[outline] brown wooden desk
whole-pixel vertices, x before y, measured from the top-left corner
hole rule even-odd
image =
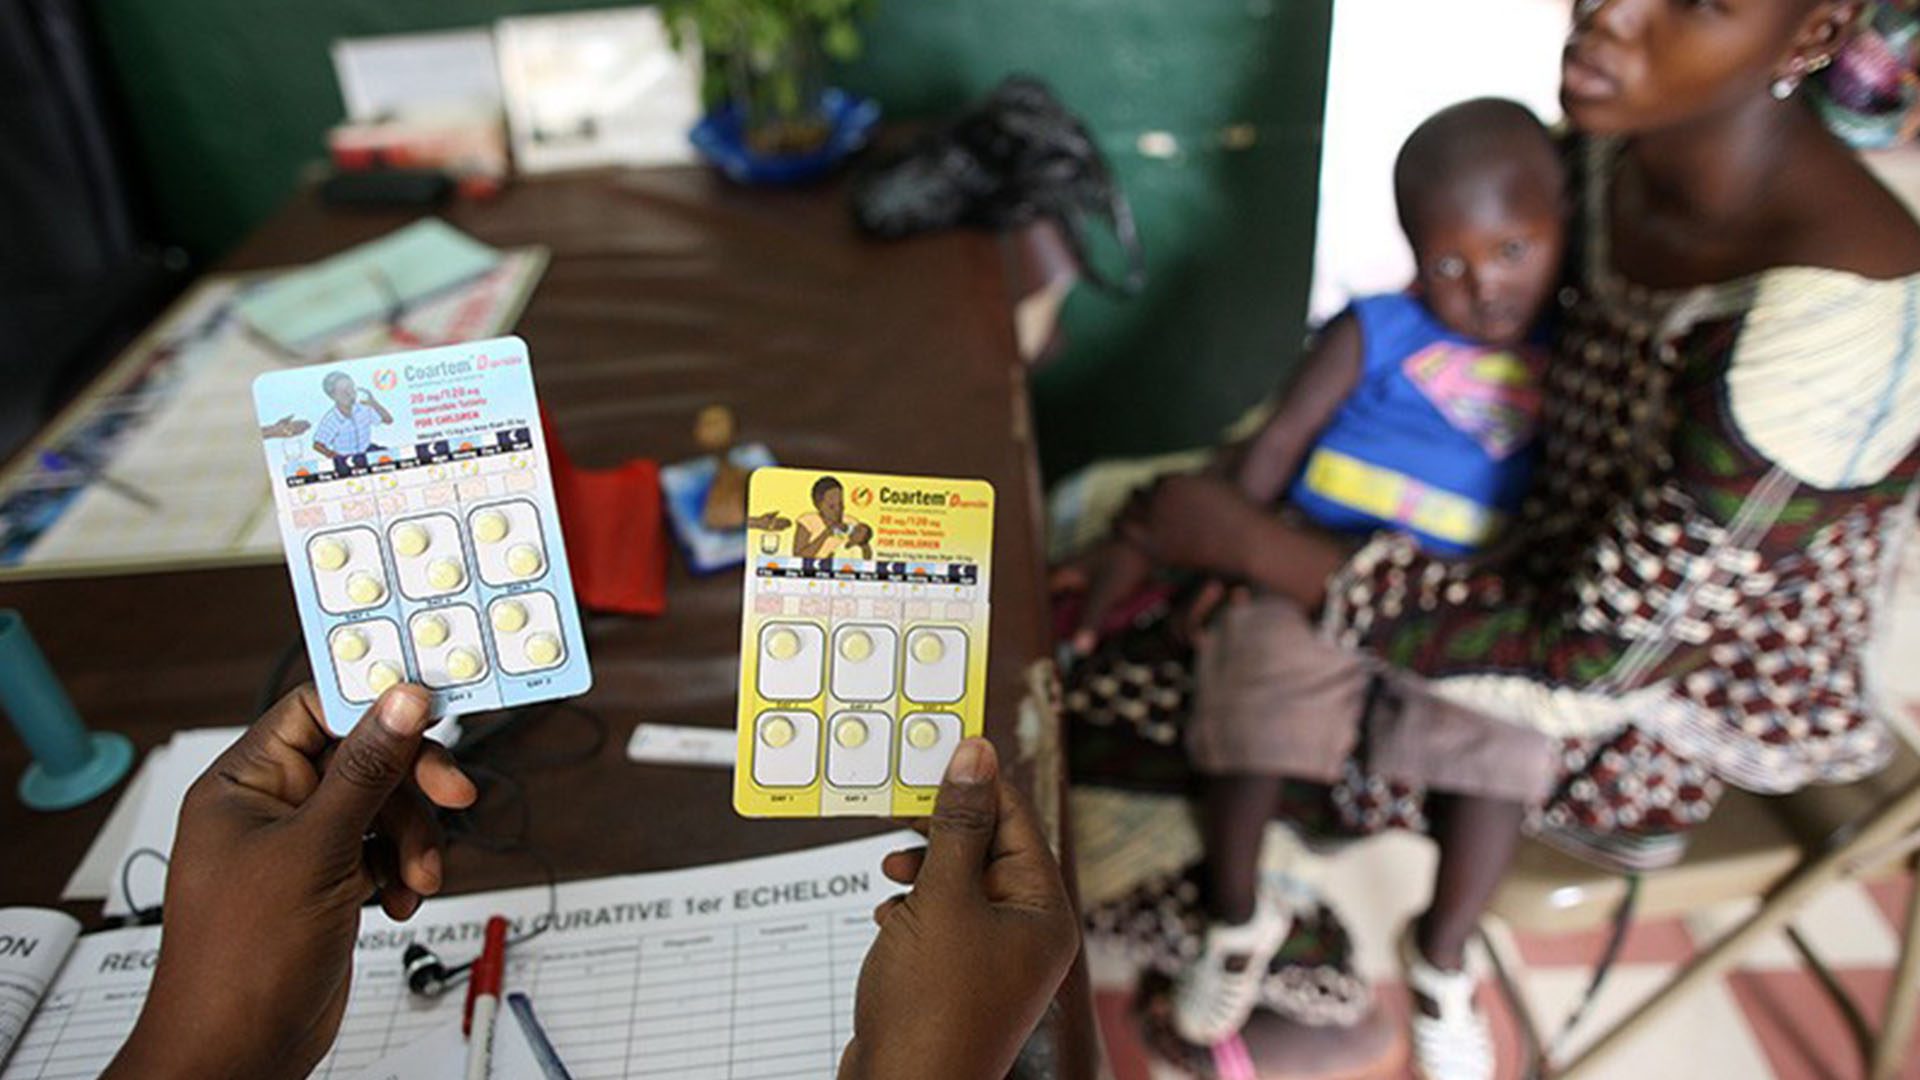
[[[666,462],[693,455],[692,416],[707,403],[731,405],[747,440],[764,441],[786,463],[987,478],[998,488],[988,729],[1019,782],[1060,819],[1064,768],[1046,735],[1023,746],[1014,729],[1031,666],[1047,656],[1039,495],[1023,368],[1016,351],[1004,247],[991,236],[953,233],[898,245],[869,245],[854,234],[838,188],[801,193],[745,192],[693,168],[522,182],[490,205],[451,207],[446,218],[494,245],[545,244],[553,259],[517,330],[531,344],[539,388],[558,437],[584,468],[645,456]],[[608,740],[591,762],[521,773],[533,842],[563,880],[682,866],[771,853],[880,831],[884,822],[754,822],[734,816],[727,771],[635,765],[624,759],[626,739],[637,721],[732,726],[741,587],[737,573],[691,579],[675,555],[665,618],[589,617],[586,629],[597,685],[582,701],[607,722]],[[286,571],[277,567],[0,585],[0,607],[18,607],[89,722],[128,733],[143,750],[182,727],[245,723],[274,661],[298,631]],[[5,876],[0,902],[51,904],[112,805],[111,797],[63,814],[34,815],[12,797],[0,797]],[[227,269],[262,269],[310,260],[388,231],[418,215],[327,211],[303,196],[259,231],[229,260]],[[1093,1075],[1091,1017],[1083,974],[1075,974],[1045,1032],[1061,1075]],[[447,865],[450,892],[541,882],[535,861],[455,845]],[[492,755],[506,767],[577,747],[587,728],[559,718],[506,734]],[[26,763],[18,741],[0,737],[0,778],[10,785]],[[84,919],[98,920],[98,905],[65,905]]]

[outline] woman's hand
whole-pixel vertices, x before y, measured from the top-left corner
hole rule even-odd
[[[857,992],[854,1037],[841,1061],[841,1080],[900,1077],[973,1079],[1004,1076],[1066,976],[1079,947],[1079,926],[1057,865],[1024,798],[999,778],[996,755],[986,739],[964,740],[951,760],[927,828],[928,846],[891,854],[882,865],[889,879],[914,886],[909,894],[886,901],[875,913],[881,930],[864,963]]]
[[[421,740],[428,723],[428,692],[406,684],[388,690],[345,739],[336,744],[325,729],[313,687],[303,685],[268,711],[194,783],[183,804],[167,880],[162,948],[149,996],[133,1033],[106,1075],[110,1077],[305,1077],[333,1043],[346,1003],[361,908],[376,892],[387,914],[403,920],[442,885],[441,839],[429,803],[450,808],[469,806],[477,792],[443,748]]]

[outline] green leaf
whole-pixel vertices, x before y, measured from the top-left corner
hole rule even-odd
[[[859,57],[865,45],[858,21],[876,9],[876,0],[658,0],[677,48],[691,32],[708,55],[708,76],[718,73],[733,98],[742,100],[750,98],[784,113],[798,111],[802,77],[791,70],[796,49],[845,63]]]
[[[847,20],[839,20],[827,26],[821,40],[822,50],[832,59],[841,62],[850,62],[858,57],[862,49],[861,35],[852,22]]]
[[[790,68],[783,67],[772,74],[771,83],[775,112],[784,117],[791,117],[797,114],[800,108],[800,92],[796,75]]]

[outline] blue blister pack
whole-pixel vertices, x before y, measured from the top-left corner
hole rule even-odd
[[[272,372],[255,379],[254,394],[279,523],[306,643],[329,730],[344,735],[385,688],[404,679],[434,691],[434,716],[458,715],[572,696],[585,692],[591,682],[526,346],[517,336]]]

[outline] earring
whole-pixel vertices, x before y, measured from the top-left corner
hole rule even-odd
[[[1797,56],[1791,63],[1788,73],[1777,78],[1771,85],[1770,93],[1778,101],[1786,101],[1794,94],[1810,69],[1808,61]]]

